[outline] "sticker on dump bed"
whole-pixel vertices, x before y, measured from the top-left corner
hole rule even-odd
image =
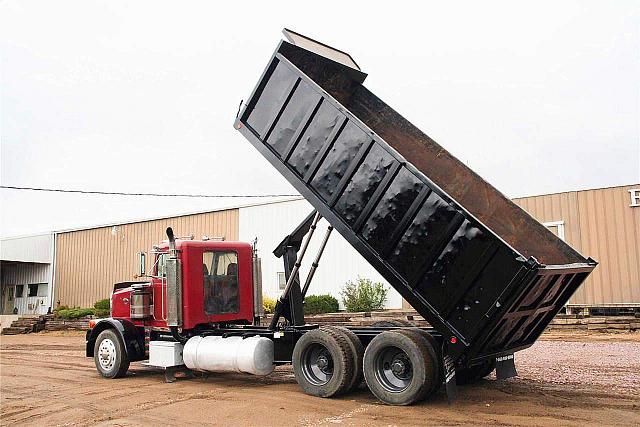
[[[496,358],[496,362],[503,362],[507,361],[511,359],[514,359],[514,354],[509,354],[509,355],[498,357]]]

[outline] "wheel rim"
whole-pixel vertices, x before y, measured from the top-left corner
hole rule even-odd
[[[406,389],[411,384],[413,377],[413,371],[411,362],[409,357],[404,351],[399,348],[391,346],[383,349],[376,355],[374,367],[376,378],[385,390],[389,392],[400,392]]]
[[[331,379],[333,375],[333,360],[329,351],[324,345],[317,343],[313,343],[306,348],[302,355],[302,371],[307,381],[314,385],[320,386],[328,383]]]
[[[106,338],[101,341],[98,351],[98,358],[101,368],[107,371],[112,370],[115,364],[116,360],[116,347],[113,341],[108,338]]]

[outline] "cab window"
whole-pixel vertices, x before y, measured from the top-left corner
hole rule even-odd
[[[166,277],[166,266],[165,262],[168,255],[168,254],[164,253],[160,253],[157,257],[156,262],[156,277]]]
[[[205,314],[210,315],[232,313],[238,313],[239,307],[238,272],[237,253],[232,251],[212,251],[203,253],[203,267],[204,301]]]

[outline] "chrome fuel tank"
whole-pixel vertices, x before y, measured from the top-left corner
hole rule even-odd
[[[267,338],[257,336],[246,338],[235,336],[231,337],[211,336],[202,337],[196,336],[188,340],[184,347],[183,354],[184,363],[189,369],[213,372],[242,372],[257,375],[268,375],[274,370],[274,346],[273,341]]]

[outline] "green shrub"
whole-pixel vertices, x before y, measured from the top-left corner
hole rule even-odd
[[[70,309],[62,309],[57,311],[56,316],[65,319],[74,319],[83,317],[95,314],[95,308],[72,308]]]
[[[110,309],[103,309],[95,308],[94,311],[94,316],[99,318],[103,318],[111,316],[110,315]]]
[[[106,298],[108,299],[103,299],[96,302],[95,302],[93,307],[98,310],[110,310],[110,299]]]
[[[364,279],[359,277],[356,281],[348,281],[341,292],[342,300],[347,311],[352,312],[372,311],[382,309],[386,300],[389,288],[385,288],[383,284],[378,282],[374,283],[369,279]]]
[[[304,314],[310,314],[333,313],[339,311],[339,304],[338,300],[334,297],[330,295],[326,294],[327,295],[311,295],[304,298]]]
[[[263,297],[263,303],[264,313],[267,314],[273,314],[275,307],[276,303],[276,299],[271,298],[264,296]]]
[[[60,311],[63,310],[67,310],[70,308],[66,305],[59,305],[58,307],[54,308],[53,312],[56,314]]]

